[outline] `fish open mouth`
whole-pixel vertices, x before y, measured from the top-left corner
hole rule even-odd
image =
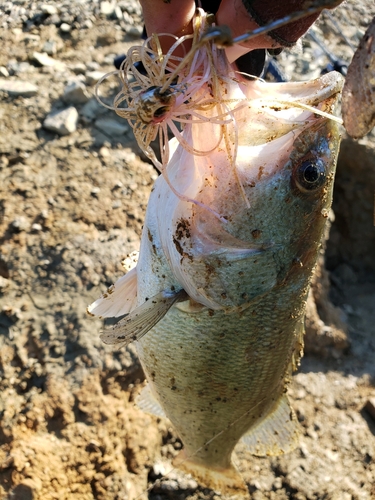
[[[280,170],[288,160],[290,156],[297,138],[307,129],[332,121],[341,123],[341,119],[334,115],[335,110],[343,84],[343,78],[338,72],[332,72],[312,81],[306,82],[274,83],[275,84],[258,81],[252,82],[244,88],[248,102],[247,106],[235,113],[238,147],[236,155],[236,168],[240,179],[246,179],[246,183],[255,184]]]

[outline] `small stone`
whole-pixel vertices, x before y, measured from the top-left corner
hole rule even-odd
[[[277,477],[273,482],[273,488],[276,490],[281,489],[283,485],[282,486],[282,481],[281,477]]]
[[[31,227],[32,231],[36,232],[40,232],[42,230],[42,226],[40,224],[36,223],[33,223]]]
[[[83,63],[75,63],[74,65],[70,66],[71,71],[77,75],[82,74],[82,75],[85,74],[86,70],[86,65]]]
[[[64,33],[69,33],[71,31],[71,27],[70,25],[66,23],[62,23],[60,26],[60,31]]]
[[[38,91],[38,87],[30,83],[19,80],[16,81],[12,80],[5,80],[0,78],[0,91],[7,92],[10,96],[19,97],[17,96],[24,97],[30,97],[36,95]]]
[[[85,20],[82,24],[82,28],[87,29],[91,29],[93,25],[92,21],[89,19]]]
[[[4,66],[0,66],[0,75],[1,77],[5,77],[5,78],[9,76],[9,72],[8,71]]]
[[[50,15],[54,15],[58,13],[58,10],[56,6],[49,4],[42,4],[40,7],[41,11],[45,14]]]
[[[86,73],[86,81],[87,85],[95,85],[106,73],[99,71],[90,71]]]
[[[100,13],[108,17],[112,15],[114,13],[116,5],[114,2],[104,1],[102,1],[100,5]]]
[[[58,14],[51,15],[48,19],[49,24],[52,24],[57,26],[61,24],[61,19]]]
[[[5,278],[0,275],[0,290],[3,289],[7,288],[9,286],[10,282],[10,280]]]
[[[113,13],[113,17],[118,20],[121,21],[123,18],[123,14],[121,8],[118,6],[116,6]]]
[[[76,130],[78,119],[78,112],[75,107],[72,106],[63,110],[54,112],[49,114],[46,118],[43,123],[43,127],[62,136],[71,134]]]
[[[91,195],[95,197],[98,197],[98,195],[100,192],[100,188],[98,187],[93,187],[91,190]]]
[[[126,33],[130,36],[131,36],[135,38],[141,38],[143,30],[143,28],[139,26],[132,26]]]
[[[23,231],[27,231],[30,227],[30,225],[27,219],[23,216],[19,216],[12,221],[10,225],[11,230],[15,233],[19,233]]]
[[[52,40],[49,40],[45,42],[42,50],[49,55],[55,55],[57,51],[57,44],[56,42]]]
[[[112,204],[112,208],[115,209],[117,209],[121,207],[122,205],[122,204],[121,200],[115,200]]]
[[[123,20],[126,26],[132,26],[134,25],[134,21],[133,17],[128,14],[128,12],[124,11],[123,14]]]
[[[95,61],[88,61],[86,65],[88,71],[95,71],[99,69],[100,67],[100,65]]]
[[[72,81],[65,87],[63,97],[62,95],[63,100],[69,104],[85,104],[89,101],[90,97],[88,93],[84,84],[79,81],[76,80]]]
[[[164,476],[166,473],[166,468],[164,463],[162,462],[157,462],[153,465],[152,470],[152,471],[155,477],[162,476]]]
[[[104,146],[102,147],[101,147],[99,151],[99,155],[104,158],[105,157],[109,157],[110,155],[110,149],[109,151],[108,147]]]
[[[107,111],[106,110],[95,98],[91,98],[81,109],[80,112],[83,117],[88,121],[91,121],[95,119],[101,114],[102,114]]]
[[[14,61],[16,62],[12,62],[8,63],[7,68],[9,72],[9,74],[13,75],[17,75],[21,73],[30,72],[28,71],[33,71],[35,68],[25,61],[24,62],[20,62]]]
[[[12,32],[17,38],[21,36],[22,34],[22,29],[20,28],[14,28],[12,31]]]
[[[117,57],[117,54],[111,53],[109,53],[104,57],[103,62],[102,60],[103,65],[108,65],[112,66],[115,58]]]
[[[95,126],[100,130],[111,136],[114,135],[123,135],[127,133],[130,127],[125,123],[121,123],[113,119],[107,118],[100,118],[95,121]]]
[[[60,61],[57,60],[52,58],[47,54],[46,53],[42,53],[34,52],[32,55],[32,61],[43,67],[58,67],[62,69],[66,65]]]

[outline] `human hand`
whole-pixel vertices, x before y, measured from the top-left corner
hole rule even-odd
[[[215,14],[217,25],[228,25],[232,32],[232,36],[236,37],[248,31],[253,30],[274,20],[282,18],[290,13],[304,9],[306,5],[306,0],[292,0],[277,2],[270,0],[202,0],[201,4],[204,9]],[[140,0],[143,12],[147,35],[154,33],[172,33],[179,37],[192,32],[192,20],[196,7],[194,0]],[[250,51],[258,49],[272,49],[291,46],[303,35],[320,14],[317,12],[265,34],[259,36],[248,41],[237,45],[227,51],[228,58],[231,62]],[[167,38],[161,40],[163,50],[168,50],[170,42]],[[331,4],[335,6],[343,0],[333,0]],[[322,8],[326,5],[322,1]]]

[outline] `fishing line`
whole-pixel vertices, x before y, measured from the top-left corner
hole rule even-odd
[[[333,8],[340,4],[342,0],[319,0],[316,2],[312,2],[312,6],[300,11],[296,11],[282,18],[265,25],[254,30],[249,31],[239,36],[232,39],[231,45],[246,42],[260,35],[268,33],[270,31],[277,29],[290,23],[298,20],[302,18],[321,11],[323,9],[328,7]]]
[[[317,115],[319,115],[333,121],[339,123],[337,124],[343,125],[343,120],[340,118],[330,113],[325,112],[319,109],[304,103],[297,101],[289,101],[277,100],[276,103],[281,104],[287,105],[290,107],[295,107],[307,110]],[[259,99],[258,102],[264,102],[269,104],[273,100],[266,100]]]

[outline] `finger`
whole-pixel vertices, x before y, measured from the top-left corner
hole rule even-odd
[[[195,5],[194,0],[180,0],[176,1],[166,0],[139,0],[143,10],[143,14],[147,35],[150,36],[154,33],[170,33],[179,37],[193,32],[192,21],[195,10]],[[172,43],[171,39],[162,36],[161,41],[163,52],[167,51]]]
[[[259,25],[247,11],[242,0],[222,0],[216,16],[217,25],[225,24],[231,28],[233,37],[239,36],[246,32],[259,28]],[[276,48],[280,47],[280,44],[271,38],[268,34],[264,34],[250,40],[232,49],[233,54],[228,55],[229,60],[233,60],[247,52],[247,51],[264,48]]]

